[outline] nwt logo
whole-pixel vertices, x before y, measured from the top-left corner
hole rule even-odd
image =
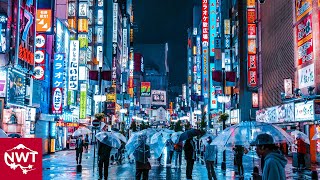
[[[5,164],[11,168],[12,170],[16,170],[20,169],[21,170],[23,174],[27,174],[30,171],[36,170],[35,166],[36,160],[36,155],[38,155],[38,151],[35,151],[29,148],[22,144],[20,144],[15,147],[4,152],[4,158]]]

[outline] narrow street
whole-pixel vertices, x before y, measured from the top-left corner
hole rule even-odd
[[[76,172],[75,151],[71,150],[57,152],[43,157],[43,180],[55,179],[59,180],[76,179],[98,179],[98,173],[97,164],[93,165],[93,149],[92,145],[88,152],[83,152],[82,168],[82,172]],[[181,169],[177,169],[158,165],[153,161],[152,163],[152,168],[149,173],[149,178],[159,180],[170,179],[175,180],[186,179],[185,171],[186,167],[185,161],[183,158]],[[135,163],[131,164],[126,160],[123,165],[109,165],[109,180],[119,180],[124,179],[128,180],[135,179]],[[227,169],[224,174],[220,167],[222,156],[220,152],[218,156],[219,158],[216,173],[219,180],[228,179],[240,179],[235,174],[236,167],[233,166],[233,157],[230,150],[227,153]],[[244,179],[250,179],[252,171],[252,163],[258,166],[258,160],[254,152],[251,152],[243,157],[245,173]],[[193,175],[193,180],[207,179],[207,172],[204,164],[199,161],[196,161],[194,166]],[[292,169],[291,159],[289,157],[286,168],[287,180],[306,179],[312,179],[307,175],[303,175],[309,173],[301,173],[293,172]],[[320,168],[318,166],[318,173],[320,172]]]

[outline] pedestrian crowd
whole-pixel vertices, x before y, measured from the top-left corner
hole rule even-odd
[[[218,148],[216,145],[212,145],[213,136],[208,136],[201,140],[201,136],[195,137],[191,137],[185,140],[174,143],[170,135],[165,143],[166,151],[166,167],[181,168],[182,154],[184,151],[184,158],[186,162],[186,179],[192,179],[192,172],[195,161],[200,160],[205,166],[207,170],[209,180],[217,180],[215,169],[217,165],[217,156]],[[282,180],[286,179],[285,172],[285,167],[288,162],[275,143],[272,136],[268,134],[259,134],[256,138],[251,144],[251,145],[256,147],[256,154],[262,159],[261,166],[262,173],[260,175],[258,167],[254,167],[252,175],[254,180]],[[143,135],[137,139],[139,144],[133,153],[134,161],[135,159],[136,175],[136,180],[141,179],[146,180],[149,176],[149,172],[152,167],[150,162],[151,154],[151,149],[147,142],[147,137]],[[110,162],[110,158],[112,147],[98,141],[98,159],[99,179],[108,179],[108,169]],[[242,145],[235,145],[232,149],[234,153],[234,162],[237,167],[239,178],[244,178],[243,156],[248,153],[248,149]],[[76,141],[76,161],[78,165],[77,169],[81,167],[83,149],[88,150],[89,138],[86,134],[85,137],[79,136]],[[125,146],[123,142],[118,150],[118,154],[115,160],[120,164],[124,158]],[[159,166],[163,166],[162,159],[162,153],[158,159]]]

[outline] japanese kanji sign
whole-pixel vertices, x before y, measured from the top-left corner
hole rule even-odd
[[[87,98],[87,84],[81,84],[80,89],[80,109],[79,114],[80,112],[79,117],[81,119],[85,119],[86,117],[87,101],[86,102]]]
[[[71,40],[70,43],[69,63],[68,74],[68,89],[71,90],[78,90],[78,80],[79,62],[79,41],[77,40]]]
[[[52,95],[53,98],[52,111],[53,114],[61,114],[62,112],[62,101],[63,103],[62,99],[63,95],[62,97],[62,88],[53,88]]]

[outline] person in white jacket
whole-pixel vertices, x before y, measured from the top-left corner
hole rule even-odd
[[[213,180],[217,180],[217,179],[214,168],[214,162],[216,159],[216,155],[217,147],[214,145],[210,145],[212,141],[212,137],[210,136],[206,139],[207,142],[204,149],[204,159],[206,163],[207,173],[208,171],[208,179],[210,180],[215,179]]]

